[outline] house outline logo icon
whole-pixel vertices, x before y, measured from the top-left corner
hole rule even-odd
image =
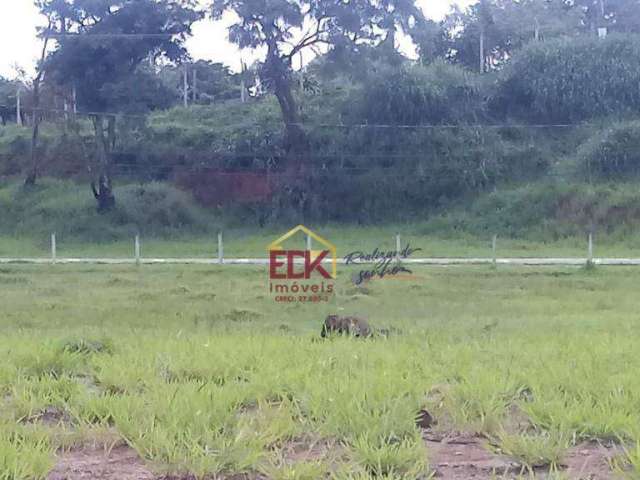
[[[286,252],[288,250],[283,248],[281,244],[301,231],[317,242],[326,247],[324,250],[310,250],[310,256],[313,260],[319,255],[326,251],[331,255],[331,264],[332,266],[330,276],[335,280],[337,276],[337,250],[336,246],[327,240],[306,227],[300,224],[289,231],[268,245],[267,250],[269,253],[276,251]]]

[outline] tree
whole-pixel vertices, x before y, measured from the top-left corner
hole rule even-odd
[[[464,11],[456,10],[444,20],[442,27],[448,40],[448,55],[456,61],[470,67],[478,66],[481,72],[502,67],[513,55],[517,51],[530,41],[577,35],[582,27],[582,10],[573,7],[563,0],[482,0]]]
[[[17,91],[19,87],[19,82],[9,80],[0,76],[0,121],[4,126],[11,119],[15,120],[17,96]]]
[[[184,92],[184,79],[185,67],[187,70],[187,78],[190,102],[197,104],[209,104],[226,100],[240,98],[240,75],[234,75],[230,72],[229,68],[221,63],[200,60],[194,63],[182,66],[170,65],[165,66],[160,70],[159,75],[163,83],[170,89],[174,91],[177,97],[182,97]]]
[[[607,27],[608,32],[640,33],[640,3],[636,0],[575,0],[576,5],[583,11],[583,24],[592,35],[597,35],[597,27]]]
[[[25,186],[31,186],[35,185],[39,168],[39,160],[37,150],[39,131],[42,115],[40,108],[40,89],[45,73],[45,61],[50,38],[50,34],[52,25],[52,21],[50,18],[48,27],[42,32],[42,47],[40,59],[37,66],[37,72],[33,82],[33,98],[32,127],[31,150],[31,165],[30,170],[25,180]]]
[[[76,89],[78,104],[91,114],[97,146],[98,182],[91,185],[101,213],[108,210],[116,203],[113,194],[110,155],[116,144],[116,114],[135,104],[139,106],[138,95],[125,95],[133,88],[143,93],[148,87],[135,77],[143,60],[155,63],[161,58],[177,62],[188,56],[182,44],[191,31],[191,24],[201,17],[193,0],[38,0],[39,9],[52,21],[51,33],[57,41],[57,48],[47,57],[46,66],[54,83]]]
[[[412,0],[356,0],[349,2],[337,2],[333,0],[221,0],[213,3],[212,9],[214,18],[220,18],[226,11],[233,11],[237,16],[239,21],[230,27],[230,40],[241,48],[266,49],[266,57],[261,66],[260,74],[262,82],[274,93],[278,101],[285,127],[284,147],[288,155],[288,167],[300,170],[306,166],[309,146],[307,136],[302,128],[300,109],[294,93],[294,81],[292,69],[292,59],[307,49],[317,53],[338,48],[351,48],[358,45],[375,44],[394,34],[397,28],[408,32],[416,21],[423,18],[421,13]]]

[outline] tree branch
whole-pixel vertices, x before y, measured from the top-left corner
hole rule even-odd
[[[292,50],[284,57],[290,59],[303,49],[309,46],[313,45],[317,43],[329,43],[320,36],[329,32],[326,30],[321,30],[323,20],[330,18],[327,16],[323,16],[318,19],[318,21],[315,32],[306,36],[302,38],[300,42],[292,48]]]

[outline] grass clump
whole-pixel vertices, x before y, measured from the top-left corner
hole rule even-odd
[[[400,439],[392,437],[380,438],[375,438],[365,433],[354,440],[351,446],[351,455],[354,462],[374,478],[389,478],[414,479],[419,477],[427,472],[426,450],[420,435],[416,433],[410,437]]]
[[[71,339],[62,343],[61,347],[61,351],[71,353],[86,354],[84,355],[103,353],[112,354],[114,349],[113,341],[109,339],[98,340],[94,340],[82,338],[77,339]]]
[[[27,432],[24,428],[17,428],[5,425],[0,425],[3,434],[0,437],[0,480],[24,480],[29,479],[44,480],[53,465],[53,450],[45,435]]]
[[[502,431],[497,438],[498,451],[511,457],[523,466],[526,470],[531,472],[534,468],[548,467],[553,471],[557,471],[561,463],[563,457],[569,446],[569,439],[561,433],[557,432],[548,432],[537,434],[510,434]]]

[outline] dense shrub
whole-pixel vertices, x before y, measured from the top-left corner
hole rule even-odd
[[[501,115],[513,115],[529,120],[545,122],[575,122],[616,113],[637,112],[640,108],[640,37],[636,35],[612,35],[604,39],[585,37],[531,43],[516,54],[500,76],[495,97],[491,105],[494,113]]]
[[[361,109],[363,119],[368,123],[404,124],[409,125],[459,123],[474,123],[482,111],[482,101],[480,84],[475,75],[463,68],[437,61],[427,66],[417,65],[385,69],[362,86],[362,99],[354,99],[354,106]]]
[[[173,231],[177,232],[194,231],[205,231],[213,228],[211,216],[195,205],[191,196],[168,185],[156,182],[143,185],[128,185],[116,189],[117,206],[111,217],[120,225],[134,225],[141,230],[156,232]]]
[[[128,149],[140,153],[139,157],[150,156],[182,158],[182,165],[197,165],[205,159],[211,165],[211,160],[219,161],[219,166],[230,168],[252,166],[265,162],[269,157],[281,154],[283,129],[279,111],[274,99],[269,97],[243,104],[239,101],[228,101],[222,104],[192,107],[188,109],[178,108],[152,114],[143,137],[138,145],[130,145]]]
[[[640,121],[630,121],[617,123],[593,136],[581,146],[578,152],[578,157],[585,175],[589,177],[614,178],[627,178],[631,176],[637,176],[640,172]]]

